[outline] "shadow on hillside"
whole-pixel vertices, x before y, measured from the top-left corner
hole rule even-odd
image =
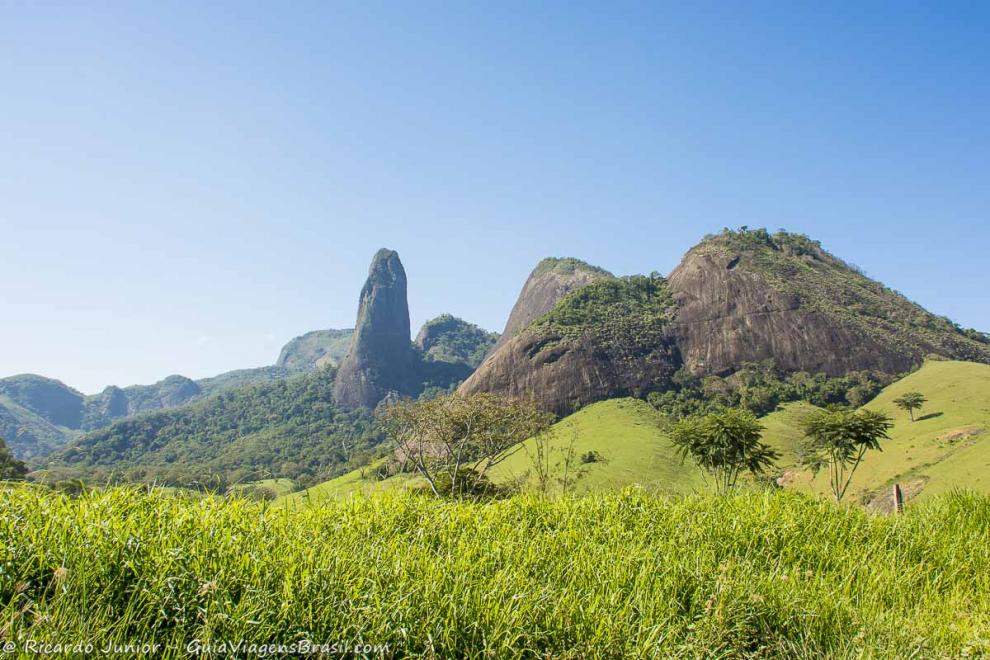
[[[943,416],[944,412],[933,412],[917,417],[915,421],[921,421],[938,417]]]

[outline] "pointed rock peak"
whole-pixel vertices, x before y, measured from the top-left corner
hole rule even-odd
[[[544,258],[532,271],[522,289],[501,335],[492,352],[499,348],[534,321],[550,311],[563,296],[572,291],[600,279],[614,277],[610,272],[575,258]]]
[[[370,266],[368,277],[361,291],[355,337],[355,345],[369,334],[401,335],[404,344],[409,344],[410,326],[407,298],[407,277],[397,252],[381,248],[375,255]]]
[[[406,275],[397,251],[381,248],[373,257],[369,270],[368,277],[362,295],[367,291],[370,286],[378,285],[385,286],[393,286],[401,282],[404,287],[406,280]]]
[[[410,324],[407,297],[407,283],[406,274],[397,252],[381,248],[372,260],[367,279],[361,291],[356,325],[348,353],[341,363],[335,385],[334,396],[339,403],[352,407],[373,406],[390,390],[403,391],[408,376],[410,363],[414,356],[410,340]]]

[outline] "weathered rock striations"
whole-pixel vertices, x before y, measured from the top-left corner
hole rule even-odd
[[[657,295],[669,296],[669,306],[628,307],[608,298],[630,293],[601,279],[558,298],[542,316],[531,317],[553,295],[535,295],[548,287],[529,284],[538,280],[538,268],[529,279],[500,343],[473,375],[461,385],[460,392],[496,391],[516,396],[534,396],[547,409],[563,414],[594,401],[669,387],[672,373],[682,368],[696,375],[729,375],[748,362],[771,360],[782,370],[838,375],[863,369],[898,375],[920,364],[927,355],[990,363],[990,345],[971,338],[948,320],[932,314],[822,249],[820,244],[800,235],[745,230],[712,236],[688,252]],[[575,303],[594,295],[600,298],[590,314],[575,314]],[[658,316],[655,326],[641,323],[626,333],[630,315],[639,314],[642,322],[650,312]],[[564,338],[555,335],[560,323],[547,322],[554,317],[576,319]]]
[[[929,312],[822,249],[820,244],[803,236],[781,232],[772,236],[761,230],[745,232],[728,232],[709,238],[688,252],[668,280],[679,309],[674,329],[683,364],[691,373],[725,375],[734,372],[742,363],[772,359],[781,370],[839,375],[858,370],[872,370],[896,375],[918,366],[929,353],[962,360],[990,362],[990,347],[966,337],[952,323]]]

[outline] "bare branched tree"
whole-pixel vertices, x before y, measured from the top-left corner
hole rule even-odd
[[[380,407],[377,413],[379,424],[396,445],[399,460],[408,462],[422,475],[435,495],[466,493],[477,483],[486,481],[489,471],[520,449],[524,440],[544,433],[553,421],[553,415],[542,411],[531,401],[519,401],[493,394],[482,393],[464,396],[454,394],[425,401],[396,401]]]

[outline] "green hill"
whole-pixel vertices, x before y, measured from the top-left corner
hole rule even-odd
[[[627,485],[638,484],[652,490],[673,493],[685,493],[704,490],[704,481],[699,471],[689,463],[682,463],[675,450],[656,424],[656,415],[649,404],[633,398],[623,398],[596,403],[558,422],[548,443],[550,491],[559,493],[564,489],[561,482],[567,468],[568,492],[584,493],[618,490]],[[377,463],[284,498],[289,502],[309,501],[313,503],[358,493],[370,493],[417,485],[422,482],[413,475],[400,475],[381,481],[375,477]],[[492,480],[499,485],[517,485],[527,490],[539,489],[534,462],[537,453],[536,440],[531,439],[510,457],[491,471]],[[588,454],[593,452],[594,460],[586,462]],[[572,455],[570,462],[565,458],[569,451]]]
[[[587,492],[616,490],[631,484],[638,484],[650,489],[674,493],[683,493],[703,489],[704,481],[699,471],[689,463],[682,463],[673,445],[660,430],[656,422],[657,417],[650,405],[638,399],[624,398],[600,402],[589,406],[557,423],[548,445],[550,456],[550,474],[554,490],[559,491],[566,467],[569,478],[576,477],[572,491]],[[539,481],[535,473],[536,440],[530,439],[518,451],[494,470],[493,475],[495,483],[523,482],[525,488],[537,488]],[[569,466],[566,459],[569,449],[574,454]]]
[[[865,477],[875,484],[923,479],[931,483],[922,491],[926,495],[954,488],[970,488],[990,492],[990,445],[986,431],[990,428],[990,366],[965,362],[933,361],[927,363],[922,369],[890,386],[866,407],[887,412],[895,418],[896,424],[892,437],[883,454],[869,457],[862,467]],[[911,422],[907,412],[898,409],[892,402],[905,392],[920,391],[928,400],[915,422]]]
[[[920,369],[884,389],[866,408],[885,412],[895,418],[889,441],[883,443],[881,452],[869,453],[856,473],[849,494],[863,502],[875,501],[887,495],[895,482],[900,484],[909,497],[926,497],[958,488],[990,493],[990,444],[987,432],[990,427],[990,365],[953,361],[929,361]],[[816,479],[795,465],[794,449],[801,436],[801,420],[813,407],[806,404],[791,404],[761,420],[767,428],[765,438],[782,452],[781,466],[785,473],[784,479],[788,486],[823,493],[827,491],[826,477],[822,475]],[[921,392],[929,400],[912,423],[908,413],[898,409],[892,401],[910,391]]]
[[[377,470],[385,461],[379,460],[370,464],[301,491],[291,493],[279,498],[280,503],[290,507],[316,505],[331,500],[344,498],[359,494],[366,495],[406,488],[426,482],[412,474],[400,474],[381,481],[374,476]]]
[[[919,370],[887,387],[866,407],[890,413],[896,422],[881,452],[869,454],[856,473],[849,496],[862,502],[881,501],[895,482],[900,483],[909,496],[928,497],[960,487],[990,494],[990,365],[953,361],[929,361]],[[683,462],[658,426],[652,407],[639,399],[625,398],[595,403],[557,423],[549,447],[551,489],[559,493],[568,451],[572,453],[567,476],[574,479],[571,492],[609,491],[633,484],[671,493],[685,493],[705,489],[704,479],[692,464]],[[817,407],[805,402],[788,403],[760,420],[765,427],[764,439],[782,454],[778,464],[786,488],[827,494],[827,480],[823,474],[816,478],[797,464],[797,448],[803,436],[802,421]],[[414,477],[377,481],[374,465],[311,488],[308,497],[314,502],[357,492],[374,492],[418,483]],[[516,484],[527,490],[539,488],[534,462],[537,440],[530,440],[491,473],[494,481],[503,485]],[[894,406],[893,400],[909,391],[919,391],[929,399],[915,422]],[[298,492],[290,497],[301,499],[307,496]]]

